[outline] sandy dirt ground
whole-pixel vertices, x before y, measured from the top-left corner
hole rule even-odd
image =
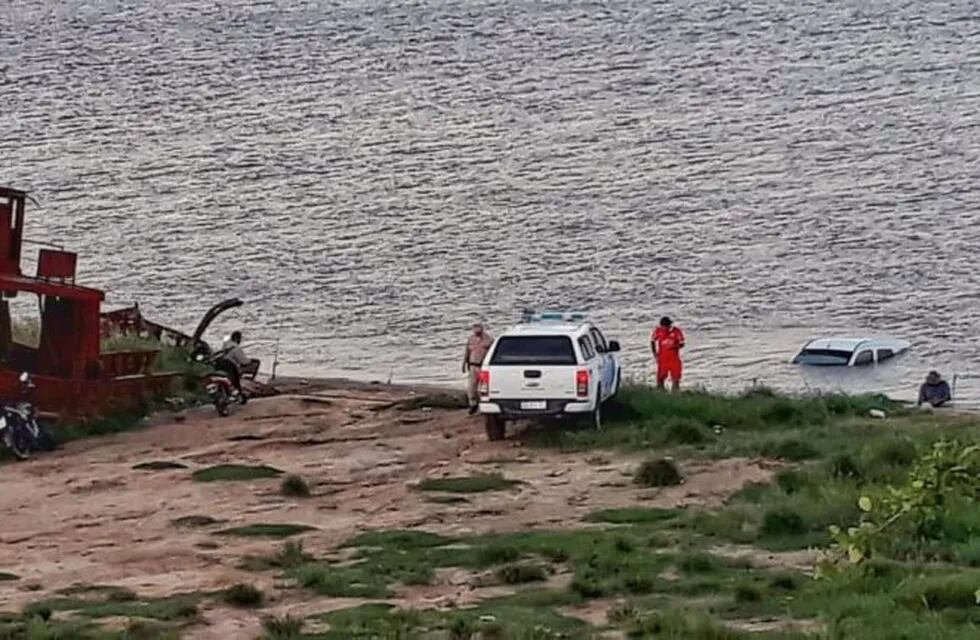
[[[308,614],[357,605],[357,601],[322,598],[281,589],[271,573],[257,574],[238,568],[243,556],[273,553],[282,541],[214,535],[215,530],[177,527],[173,521],[190,515],[209,516],[232,526],[260,523],[296,523],[316,528],[301,537],[308,553],[323,554],[365,529],[416,528],[447,534],[582,526],[581,517],[596,509],[639,504],[669,507],[716,504],[748,483],[769,480],[774,468],[763,461],[736,459],[681,467],[687,479],[682,486],[659,490],[640,489],[630,482],[638,457],[608,454],[570,454],[523,447],[518,439],[487,443],[480,420],[461,411],[407,410],[397,404],[412,396],[413,390],[357,385],[253,400],[224,419],[207,406],[180,415],[156,417],[148,427],[124,434],[71,443],[55,453],[0,467],[0,514],[0,570],[21,576],[20,581],[0,583],[0,610],[13,610],[77,584],[101,584],[128,588],[145,598],[222,589],[239,582],[253,582],[272,595],[272,606],[263,612]],[[311,498],[290,500],[279,495],[279,480],[197,483],[190,476],[196,470],[223,463],[267,465],[304,477],[314,490]],[[477,494],[458,504],[437,504],[416,488],[420,479],[492,472],[524,482],[511,491]],[[406,589],[399,600],[409,606],[434,606],[448,599],[460,603],[500,594],[469,576],[447,573],[434,586]],[[254,638],[259,632],[259,614],[211,605],[188,636],[198,638]],[[152,461],[177,461],[188,468],[158,471],[135,470],[134,465]]]

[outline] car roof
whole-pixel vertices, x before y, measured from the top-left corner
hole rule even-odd
[[[591,327],[590,323],[583,323],[575,324],[559,322],[534,322],[532,323],[520,324],[512,327],[503,333],[502,336],[535,335],[576,335],[588,332]]]
[[[909,343],[905,341],[891,338],[873,337],[827,337],[812,340],[805,345],[803,349],[815,349],[854,352],[860,347],[873,348],[887,348],[895,350],[901,350],[909,348]]]

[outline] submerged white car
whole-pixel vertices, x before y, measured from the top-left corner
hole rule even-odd
[[[907,341],[889,338],[855,338],[841,337],[839,338],[818,338],[807,343],[790,362],[794,364],[814,366],[845,366],[850,367],[874,364],[886,361],[908,350],[911,346]]]

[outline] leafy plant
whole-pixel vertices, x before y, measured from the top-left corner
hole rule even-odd
[[[889,487],[884,495],[877,499],[867,495],[861,496],[857,504],[863,514],[858,525],[844,529],[836,525],[829,528],[835,544],[825,565],[834,565],[845,559],[849,564],[859,564],[870,557],[887,542],[894,543],[895,537],[900,535],[908,538],[920,549],[926,544],[943,538],[949,506],[956,499],[974,502],[980,497],[980,445],[965,446],[956,441],[940,440],[933,444],[932,448],[914,464],[908,475],[907,482],[899,487]]]

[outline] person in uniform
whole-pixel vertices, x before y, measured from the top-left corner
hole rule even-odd
[[[482,323],[475,323],[472,328],[472,332],[467,341],[464,354],[462,369],[467,376],[467,394],[469,406],[469,414],[474,415],[478,409],[479,399],[478,388],[479,372],[483,361],[494,341]]]
[[[682,362],[680,353],[685,344],[685,337],[681,329],[673,324],[669,317],[663,317],[651,336],[651,349],[657,365],[656,379],[658,388],[663,389],[667,378],[671,379],[673,391],[678,391],[682,375]]]

